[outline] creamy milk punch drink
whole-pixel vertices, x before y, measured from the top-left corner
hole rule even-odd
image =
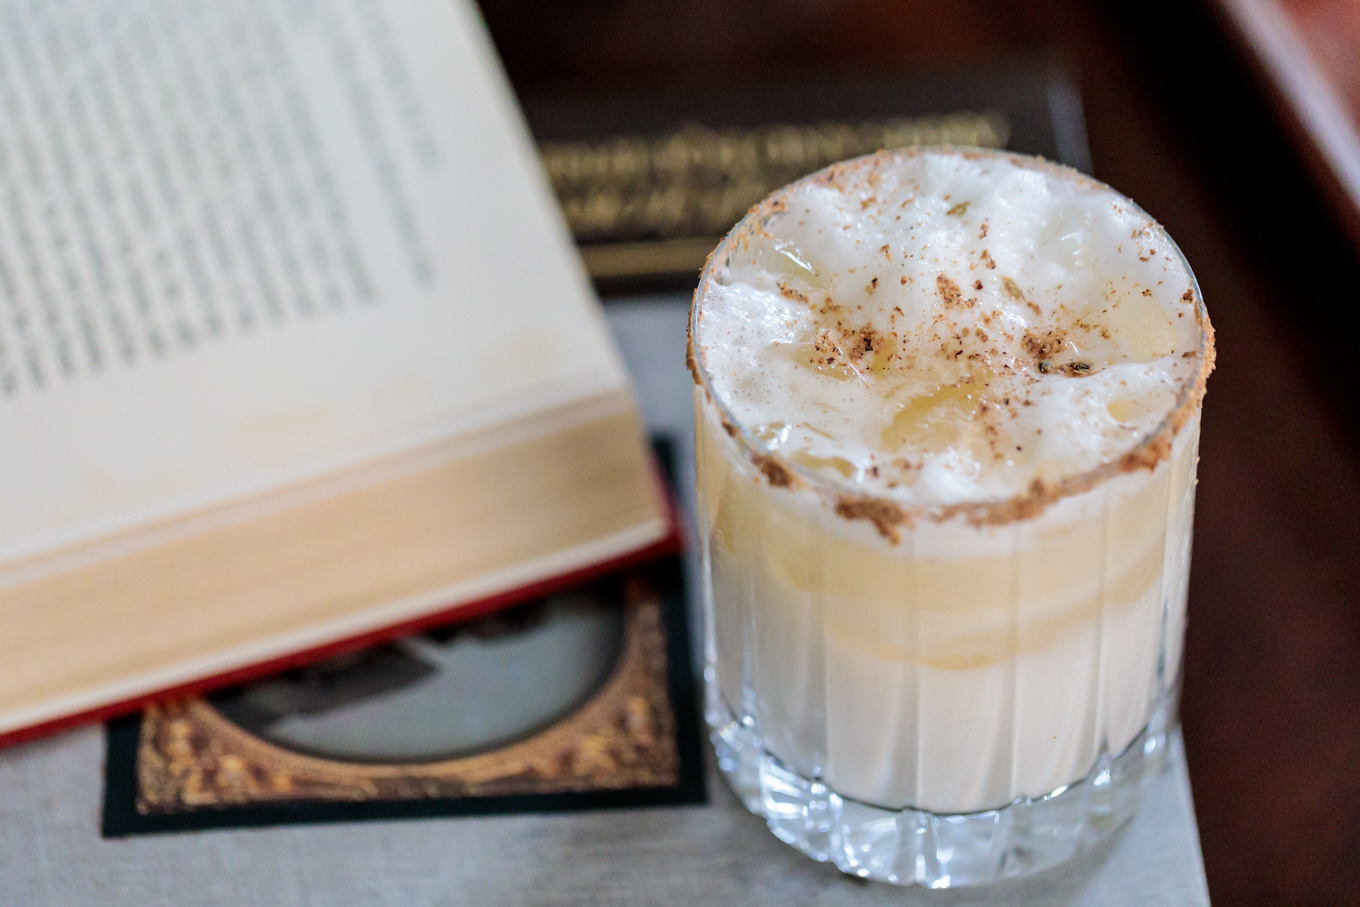
[[[1175,710],[1187,591],[1200,404],[1213,359],[1212,332],[1194,276],[1167,233],[1129,199],[1078,172],[1034,158],[973,149],[887,151],[834,166],[780,190],[751,211],[713,253],[694,298],[689,361],[696,384],[699,483],[708,627],[708,717],[722,770],[743,801],[789,844],[858,876],[935,887],[967,885],[1026,874],[1060,862],[1133,815],[1145,779],[1160,763]]]

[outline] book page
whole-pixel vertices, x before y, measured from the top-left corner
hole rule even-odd
[[[627,383],[471,0],[273,0],[245,3],[31,1],[4,4],[0,22],[0,476],[0,563],[167,517],[210,507],[597,394],[623,392]]]

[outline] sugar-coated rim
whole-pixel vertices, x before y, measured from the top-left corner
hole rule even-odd
[[[718,412],[725,431],[772,486],[811,491],[843,518],[870,520],[884,537],[896,543],[901,529],[923,521],[940,522],[960,518],[976,526],[1000,525],[1035,516],[1060,499],[1083,493],[1122,473],[1152,469],[1169,456],[1174,437],[1201,405],[1207,378],[1215,363],[1214,335],[1198,282],[1182,251],[1157,221],[1117,190],[1070,167],[1029,155],[974,147],[930,146],[879,152],[839,162],[782,187],[751,208],[709,255],[693,296],[688,328],[687,365],[695,382]],[[1017,166],[1051,173],[1087,186],[1107,191],[1144,218],[1180,260],[1189,276],[1195,318],[1202,337],[1196,355],[1200,367],[1179,393],[1175,405],[1155,428],[1117,458],[1086,471],[1050,483],[1036,477],[1024,492],[1002,499],[913,506],[887,495],[866,493],[847,482],[813,471],[761,446],[713,390],[711,378],[697,342],[702,302],[708,295],[717,270],[728,265],[728,248],[760,232],[766,219],[783,209],[790,194],[807,183],[835,183],[890,162],[928,154],[958,155],[966,159],[1006,159]]]

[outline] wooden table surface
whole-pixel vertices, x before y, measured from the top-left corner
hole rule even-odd
[[[1081,3],[1076,0],[980,3],[975,0],[612,0],[543,0],[529,7],[506,0],[482,0],[483,11],[520,93],[705,84],[828,73],[898,71],[1042,50],[1054,52],[1076,71],[1083,92],[1095,174],[1131,196],[1166,225],[1195,267],[1218,332],[1219,368],[1210,381],[1204,418],[1183,706],[1186,746],[1211,895],[1222,904],[1344,903],[1360,886],[1360,607],[1360,385],[1351,338],[1360,326],[1360,265],[1272,113],[1257,78],[1206,2]]]

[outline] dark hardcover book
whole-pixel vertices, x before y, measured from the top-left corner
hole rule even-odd
[[[994,66],[874,78],[845,78],[696,92],[592,96],[520,97],[550,179],[593,279],[602,292],[692,287],[706,256],[747,209],[775,188],[836,161],[886,148],[938,144],[997,147],[1044,156],[1086,170],[1089,160],[1078,92],[1072,79],[1056,64],[1042,60]]]

